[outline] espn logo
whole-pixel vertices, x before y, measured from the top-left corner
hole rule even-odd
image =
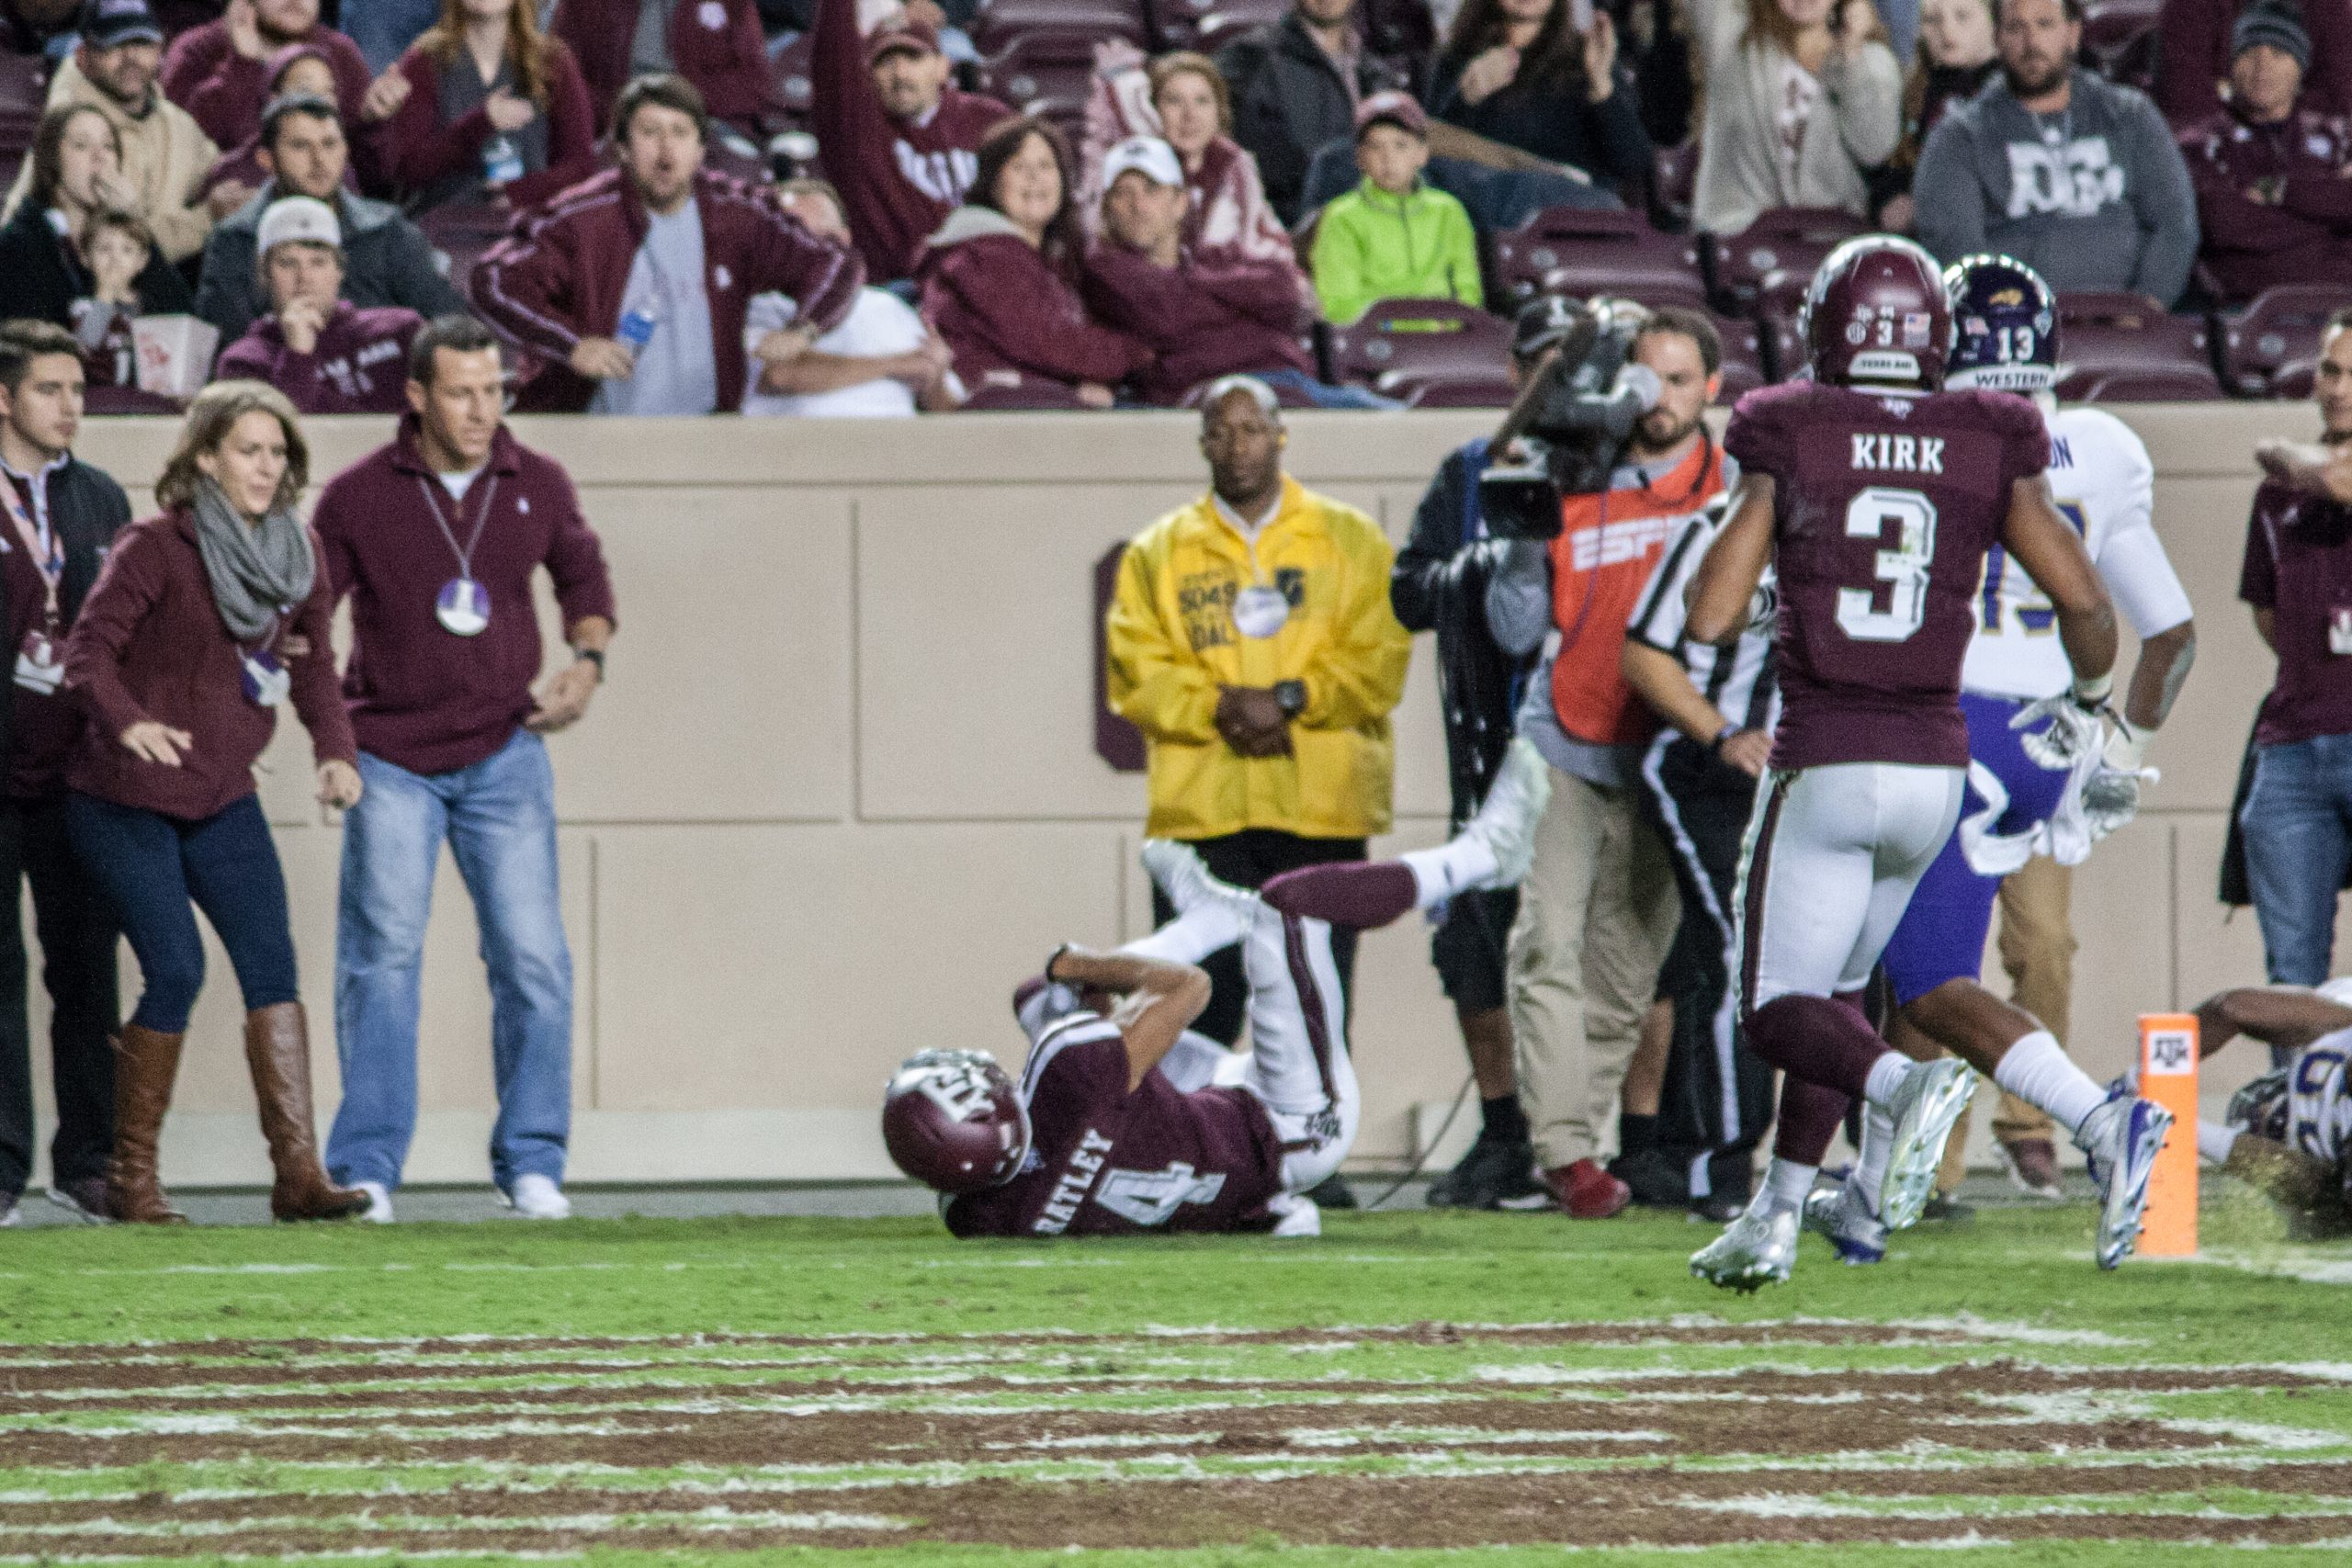
[[[1663,548],[1678,520],[1669,516],[1658,516],[1614,522],[1577,530],[1569,537],[1572,568],[1580,572],[1648,558]]]

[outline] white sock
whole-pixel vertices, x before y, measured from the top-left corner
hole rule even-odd
[[[1994,1076],[1996,1085],[2050,1114],[2071,1133],[2078,1131],[2085,1118],[2107,1099],[2107,1092],[2073,1063],[2053,1035],[2042,1029],[2018,1040],[1997,1063]]]
[[[1875,1103],[1863,1107],[1861,1141],[1856,1166],[1847,1185],[1874,1218],[1878,1214],[1880,1194],[1891,1158],[1895,1124],[1890,1112]]]
[[[1776,1156],[1769,1163],[1762,1189],[1773,1210],[1799,1210],[1813,1189],[1818,1172],[1818,1167],[1797,1164]]]
[[[1467,891],[1482,886],[1498,869],[1495,855],[1483,839],[1465,836],[1457,837],[1434,849],[1408,852],[1397,857],[1415,875],[1417,886],[1417,908],[1424,910]]]
[[[2238,1129],[2200,1120],[2197,1124],[2197,1147],[2201,1157],[2218,1164],[2226,1160],[2241,1134]]]
[[[1240,941],[1248,930],[1241,907],[1234,899],[1205,899],[1149,935],[1123,946],[1116,951],[1134,956],[1185,964],[1196,964],[1210,954]]]
[[[1864,1098],[1871,1106],[1883,1106],[1887,1104],[1915,1064],[1911,1059],[1890,1049],[1881,1054],[1866,1079]]]

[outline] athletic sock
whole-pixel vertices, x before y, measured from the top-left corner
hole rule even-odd
[[[1424,909],[1485,885],[1499,869],[1492,850],[1482,837],[1458,836],[1433,849],[1408,852],[1397,858],[1413,873],[1417,885],[1415,908]]]
[[[1890,1050],[1883,1054],[1873,1065],[1869,1072],[1862,1097],[1870,1106],[1883,1106],[1888,1103],[1916,1063],[1902,1055]]]
[[[1867,1104],[1862,1111],[1862,1134],[1857,1164],[1848,1184],[1873,1218],[1878,1214],[1880,1194],[1891,1158],[1896,1126],[1891,1114],[1876,1104]]]
[[[1515,1093],[1481,1100],[1482,1135],[1490,1141],[1510,1144],[1524,1143],[1530,1139],[1531,1130],[1523,1110]]]
[[[2228,1158],[2240,1135],[2238,1129],[2200,1120],[2197,1124],[2197,1145],[2200,1157],[2219,1164]]]
[[[1657,1116],[1621,1112],[1619,1124],[1621,1155],[1639,1154],[1654,1146],[1657,1141]]]
[[[2015,1042],[1996,1066],[1995,1083],[2018,1098],[2042,1110],[2073,1133],[2078,1131],[2086,1116],[2107,1100],[2107,1092],[2073,1063],[2053,1035],[2041,1029]]]
[[[1775,1156],[1768,1166],[1761,1191],[1772,1210],[1800,1210],[1812,1190],[1818,1173],[1817,1167],[1799,1164]]]
[[[1247,933],[1245,906],[1227,897],[1206,899],[1146,937],[1125,944],[1116,951],[1133,956],[1182,964],[1197,964],[1208,955],[1240,941]]]

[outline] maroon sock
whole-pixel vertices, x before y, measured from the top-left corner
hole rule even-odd
[[[1819,1168],[1852,1102],[1851,1096],[1788,1075],[1782,1080],[1774,1147],[1775,1157],[1799,1165]]]
[[[1746,1020],[1746,1037],[1758,1057],[1789,1075],[1857,1099],[1864,1094],[1871,1068],[1888,1048],[1868,1024],[1857,1008],[1827,998],[1791,994],[1775,998],[1752,1011]]]
[[[1260,891],[1265,903],[1285,916],[1321,919],[1336,926],[1367,930],[1386,925],[1415,908],[1419,895],[1418,883],[1411,870],[1400,862],[1343,863],[1306,867],[1284,873],[1268,881]]]

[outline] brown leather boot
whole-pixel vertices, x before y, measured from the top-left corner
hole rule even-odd
[[[282,1221],[349,1218],[368,1207],[366,1193],[332,1185],[322,1168],[315,1139],[306,1015],[300,1001],[270,1005],[247,1015],[246,1052],[264,1131],[276,1175],[270,1203],[273,1215]]]
[[[186,1216],[172,1207],[158,1179],[158,1138],[170,1101],[184,1036],[128,1024],[113,1041],[116,1052],[114,1141],[107,1179],[107,1203],[114,1220],[138,1224],[187,1224]]]

